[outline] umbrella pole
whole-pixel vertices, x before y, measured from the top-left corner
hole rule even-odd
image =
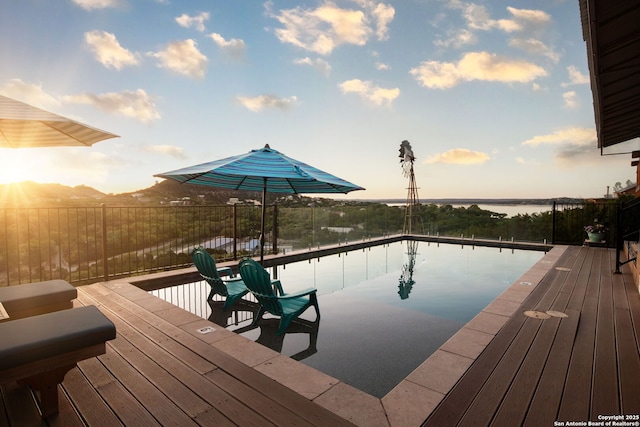
[[[263,264],[264,253],[264,249],[265,235],[264,237],[265,229],[266,203],[267,183],[267,177],[264,177],[263,191],[262,198],[262,212],[261,223],[260,246],[260,263]]]

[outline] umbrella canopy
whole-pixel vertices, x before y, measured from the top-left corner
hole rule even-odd
[[[356,190],[363,190],[363,188],[301,162],[288,157],[267,145],[263,148],[254,150],[244,154],[155,175],[156,177],[169,178],[182,182],[207,185],[234,190],[261,191],[276,193],[296,194],[311,193],[346,193]]]
[[[183,183],[192,183],[236,190],[259,191],[263,192],[261,234],[260,238],[261,246],[261,263],[263,259],[264,235],[264,223],[267,192],[290,194],[317,193],[346,193],[356,190],[365,190],[363,188],[323,171],[291,158],[271,148],[267,144],[264,148],[253,150],[244,154],[155,175],[157,177],[173,179]]]
[[[118,136],[86,125],[15,100],[4,96],[0,95],[0,147],[7,148],[47,147],[66,146],[90,146],[100,141]]]

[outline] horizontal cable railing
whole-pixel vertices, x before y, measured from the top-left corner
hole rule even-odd
[[[0,208],[0,286],[56,279],[64,279],[77,285],[191,266],[191,252],[198,246],[206,247],[219,261],[231,260],[258,253],[261,222],[261,208],[253,205],[115,207],[103,205],[94,207],[16,208]],[[432,204],[415,206],[412,215],[420,215],[420,227],[412,230],[413,234],[544,243],[583,244],[585,236],[584,227],[596,220],[608,226],[607,242],[615,243],[617,203],[590,203],[550,206],[549,211],[531,214],[508,215],[481,209],[475,205],[466,208]],[[383,203],[324,205],[319,202],[310,207],[284,207],[272,206],[266,211],[265,232],[265,253],[277,253],[369,239],[402,233],[405,211],[404,206],[389,206]]]

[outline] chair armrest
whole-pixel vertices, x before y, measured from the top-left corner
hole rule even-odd
[[[308,288],[303,290],[296,292],[292,294],[285,294],[280,296],[279,299],[288,299],[314,294],[318,291],[314,288]]]
[[[276,279],[272,280],[271,279],[271,284],[274,289],[276,296],[284,295],[285,294],[282,287],[280,280]]]
[[[218,273],[219,276],[228,276],[232,278],[234,277],[233,271],[232,271],[231,267],[217,267],[216,269]]]

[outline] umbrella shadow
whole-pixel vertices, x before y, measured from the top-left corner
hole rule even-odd
[[[279,318],[264,318],[256,325],[251,324],[259,309],[259,304],[241,299],[226,311],[222,311],[223,301],[209,301],[212,312],[208,320],[232,330],[239,335],[259,329],[259,335],[254,341],[277,352],[282,353],[285,338],[294,334],[309,334],[308,346],[302,350],[288,357],[300,361],[316,353],[320,319],[312,321],[300,318],[294,319],[284,333],[280,335],[276,334],[279,327]],[[241,326],[233,330],[233,326]],[[250,323],[244,327],[240,325]]]

